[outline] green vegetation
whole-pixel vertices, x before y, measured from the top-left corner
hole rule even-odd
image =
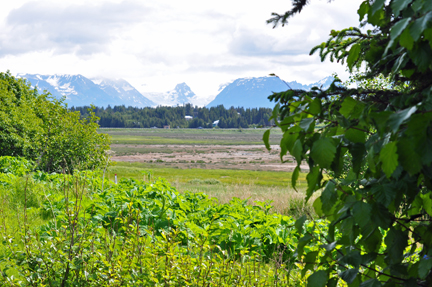
[[[292,175],[292,184],[296,187],[301,161],[307,160],[310,170],[307,176],[306,200],[323,189],[322,194],[313,203],[317,214],[331,221],[328,232],[315,228],[302,237],[296,251],[298,260],[305,263],[303,271],[310,270],[314,272],[308,279],[308,286],[336,286],[341,279],[351,286],[432,286],[432,32],[432,2],[424,0],[402,0],[380,1],[362,1],[358,13],[363,24],[374,29],[364,32],[357,28],[350,28],[339,31],[331,31],[331,39],[312,49],[312,54],[318,51],[323,61],[328,55],[331,61],[346,62],[350,71],[365,65],[367,71],[354,78],[362,80],[357,88],[346,88],[333,83],[327,91],[316,88],[309,92],[292,90],[274,94],[268,98],[278,102],[274,110],[273,118],[284,133],[281,143],[281,157],[289,153],[296,158],[298,166]],[[276,25],[280,23],[285,24],[292,15],[299,13],[309,1],[293,0],[294,8],[283,15],[276,14],[268,21]],[[296,220],[296,226],[302,226],[306,217]],[[307,250],[308,246],[320,246],[319,250]],[[263,134],[266,142],[270,131]],[[325,179],[325,173],[330,173],[332,177]],[[320,128],[314,129],[319,122]]]
[[[213,121],[219,121],[218,127],[223,128],[247,128],[253,126],[268,126],[274,123],[269,119],[271,116],[271,108],[263,108],[245,109],[241,107],[225,109],[222,105],[210,108],[193,106],[190,103],[183,106],[172,107],[160,106],[153,108],[148,107],[142,108],[119,106],[103,108],[78,107],[72,107],[71,111],[79,111],[82,115],[86,116],[89,108],[100,118],[99,123],[101,127],[134,128],[152,128],[154,127],[161,128],[165,125],[170,125],[173,129],[174,127],[187,128],[212,128]],[[186,119],[185,116],[189,116],[194,119]]]
[[[17,79],[8,72],[0,74],[0,156],[22,156],[35,161],[39,169],[49,171],[56,171],[80,169],[91,169],[105,164],[107,159],[105,153],[109,148],[108,136],[97,133],[97,119],[91,111],[86,118],[80,118],[80,114],[76,112],[69,112],[62,102],[50,97],[49,93],[39,94],[36,89],[31,89],[30,84],[23,79]]]
[[[267,286],[271,285],[298,286],[304,283],[300,277],[300,270],[294,260],[294,253],[301,231],[295,225],[292,217],[270,213],[271,206],[264,202],[257,202],[255,206],[247,205],[245,201],[234,198],[228,203],[221,204],[201,193],[178,192],[165,180],[142,181],[122,178],[117,185],[105,178],[103,172],[75,172],[73,176],[30,171],[31,164],[24,159],[4,157],[0,159],[0,199],[2,203],[0,211],[1,230],[0,261],[0,285],[7,286],[200,286]],[[312,231],[313,226],[319,226],[321,230],[326,230],[326,224],[323,220],[308,223],[305,231]],[[150,179],[153,173],[149,172],[143,175]],[[316,245],[309,250],[317,250]]]
[[[153,177],[160,177],[165,179],[169,182],[177,182],[186,183],[193,179],[206,180],[218,180],[222,183],[231,185],[233,184],[248,185],[252,183],[257,186],[278,187],[282,187],[289,188],[291,181],[291,174],[286,172],[254,171],[250,170],[212,169],[202,169],[194,168],[188,169],[164,168],[158,167],[152,164],[136,162],[116,162],[115,166],[109,167],[106,174],[110,179],[114,179],[114,173],[121,177],[138,179],[142,179],[145,174],[145,171],[152,170]],[[305,175],[299,178],[299,184],[302,188],[306,186],[306,180]]]
[[[189,145],[262,145],[262,129],[210,129],[136,129],[110,129],[105,128],[97,130],[101,133],[106,134],[111,136],[113,144],[125,144],[148,145],[164,144]],[[275,132],[270,139],[271,144],[279,144],[282,134],[281,132]]]

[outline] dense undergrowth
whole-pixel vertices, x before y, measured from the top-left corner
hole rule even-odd
[[[76,171],[74,175],[50,174],[39,171],[31,172],[32,165],[24,159],[0,156],[0,199],[2,203],[0,213],[2,243],[0,247],[0,285],[5,286],[211,286],[297,286],[305,284],[300,275],[301,266],[294,260],[299,238],[305,231],[290,217],[272,213],[270,203],[256,202],[255,206],[247,205],[245,201],[234,198],[227,204],[221,204],[202,193],[179,192],[163,179],[147,182],[123,178],[118,184],[106,179],[101,171]],[[326,223],[315,221],[307,224],[306,232],[317,234],[326,230]],[[313,251],[319,247],[309,246],[304,250]]]

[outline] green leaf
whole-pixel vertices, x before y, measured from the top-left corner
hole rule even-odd
[[[419,278],[424,279],[425,279],[427,275],[431,272],[432,266],[432,258],[422,258],[420,261],[419,267],[418,268],[418,272]]]
[[[308,277],[308,281],[307,286],[310,287],[325,287],[328,279],[328,275],[326,271],[322,270],[320,270],[315,272],[310,276]]]
[[[430,12],[417,19],[414,23],[410,28],[410,32],[412,37],[413,37],[414,41],[417,41],[426,29],[430,27],[428,27],[432,22],[432,11],[430,11]]]
[[[425,194],[421,194],[420,196],[422,200],[423,204],[423,207],[427,214],[428,213],[431,217],[432,215],[432,195],[430,191],[429,193]]]
[[[303,233],[303,226],[306,220],[306,215],[301,216],[303,217],[298,218],[295,222],[295,227],[298,233],[301,234]]]
[[[321,100],[319,98],[315,98],[309,105],[309,107],[308,112],[314,115],[321,113]]]
[[[267,130],[266,130],[263,135],[263,139],[265,146],[267,149],[268,150],[270,151],[271,150],[269,142],[270,130],[271,129]]]
[[[348,118],[351,113],[357,104],[357,101],[351,98],[352,97],[347,97],[343,102],[339,111],[345,118]]]
[[[333,181],[328,181],[321,196],[322,205],[322,209],[325,213],[329,212],[335,203],[337,199],[337,195],[335,191],[335,187],[336,187]]]
[[[296,125],[288,130],[283,134],[283,138],[281,140],[281,145],[285,146],[287,150],[291,152],[295,142],[299,136],[299,131],[302,129]]]
[[[346,282],[349,284],[351,284],[355,279],[357,275],[358,271],[358,269],[347,269],[346,271],[342,272],[341,272],[339,276]]]
[[[365,132],[355,128],[350,128],[344,133],[345,138],[354,143],[365,143],[366,139],[366,134]]]
[[[359,287],[378,287],[382,286],[381,282],[377,279],[370,279],[361,283]]]
[[[384,4],[386,0],[375,0],[375,1],[372,6],[371,9],[371,14],[373,15],[378,11],[383,9]]]
[[[345,264],[351,265],[357,268],[360,266],[362,259],[360,252],[358,250],[354,250],[352,251],[351,251],[347,254],[341,258],[339,260],[340,263]]]
[[[299,176],[300,171],[300,167],[298,166],[294,169],[291,180],[292,184],[292,186],[297,192],[296,186],[297,180]]]
[[[403,260],[404,256],[403,254],[405,249],[407,245],[408,237],[407,232],[404,232],[400,230],[394,229],[396,228],[391,228],[388,232],[385,238],[385,243],[387,246],[387,254],[386,259],[389,264],[397,264],[401,262]]]
[[[411,19],[411,17],[409,17],[399,21],[392,27],[390,32],[391,38],[392,39],[396,39],[403,31],[408,25]]]
[[[374,158],[374,150],[373,145],[370,150],[368,152],[367,156],[368,166],[370,170],[374,173],[376,172],[376,164]]]
[[[357,43],[352,46],[349,52],[348,58],[347,59],[347,63],[349,68],[352,69],[352,68],[357,60],[358,60],[361,50],[361,48],[360,44]]]
[[[360,6],[357,12],[357,13],[359,16],[359,21],[361,21],[365,18],[364,17],[369,11],[370,6],[368,2],[367,1],[363,1],[363,2]]]
[[[394,133],[396,133],[399,128],[399,127],[405,120],[409,119],[410,116],[417,111],[417,107],[415,106],[414,106],[404,110],[396,112],[389,116],[388,123],[388,124]]]
[[[411,175],[418,174],[416,173],[420,172],[422,167],[421,156],[418,154],[417,149],[413,140],[406,138],[402,138],[397,144],[398,160],[407,172]]]
[[[320,139],[314,142],[312,147],[311,156],[313,160],[317,162],[321,168],[329,168],[335,156],[336,152],[336,147],[329,138],[325,138],[321,137]]]
[[[400,11],[404,10],[413,0],[395,0],[391,2],[391,6],[392,10],[396,17],[399,16]]]
[[[298,165],[300,165],[301,164],[302,156],[303,149],[301,141],[298,139],[297,139],[294,144],[294,145],[292,149],[292,157],[293,155],[296,159]]]
[[[392,175],[398,165],[398,158],[396,142],[390,142],[383,147],[380,152],[380,159],[383,164],[382,163],[382,168],[388,179]]]
[[[409,50],[411,50],[413,49],[414,41],[409,31],[409,29],[405,29],[401,35],[399,40],[399,44],[403,47],[404,47]]]
[[[323,216],[322,209],[322,205],[321,198],[319,197],[314,201],[313,206],[315,211],[318,216],[321,217]]]
[[[317,189],[317,185],[319,185],[321,177],[321,174],[319,168],[316,166],[314,166],[310,171],[306,177],[308,184],[308,188],[306,192],[306,202],[312,196],[313,192]]]
[[[301,130],[307,131],[309,128],[311,124],[314,120],[314,118],[305,118],[300,121],[299,126],[303,129]]]
[[[363,229],[366,225],[370,224],[370,216],[372,209],[370,205],[364,202],[359,201],[354,204],[353,209],[353,213],[356,223]]]

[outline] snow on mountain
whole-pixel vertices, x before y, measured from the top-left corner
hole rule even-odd
[[[289,89],[296,89],[309,90],[315,86],[326,88],[332,83],[334,77],[327,77],[315,83],[308,85],[304,85],[295,81],[290,82],[286,82],[277,77],[259,77],[255,78],[240,78],[228,84],[221,86],[222,89],[218,95],[210,103],[205,106],[209,108],[220,105],[224,105],[225,108],[233,107],[256,108],[262,107],[273,108],[276,103],[268,101],[268,96],[275,92],[285,91]]]
[[[121,101],[125,103],[125,106],[133,106],[140,107],[151,106],[155,106],[156,104],[144,96],[140,93],[131,85],[126,81],[122,79],[115,80],[104,78],[97,79],[92,79],[93,82],[99,86],[106,93],[114,97],[118,97]]]
[[[59,99],[64,98],[68,106],[88,106],[92,104],[96,106],[101,107],[120,105],[141,107],[148,106],[155,106],[155,104],[135,90],[129,83],[124,80],[119,80],[97,79],[93,81],[81,75],[49,75],[27,74],[20,74],[16,77],[26,78],[30,82],[32,86],[37,88],[41,93],[45,90],[51,93],[54,97]]]
[[[181,83],[176,85],[174,89],[170,91],[160,93],[152,92],[145,93],[144,95],[159,105],[164,106],[174,106],[189,103],[195,104],[199,101],[197,97],[186,83]]]

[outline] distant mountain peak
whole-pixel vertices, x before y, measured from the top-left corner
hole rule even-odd
[[[193,104],[196,99],[196,95],[187,84],[183,82],[176,85],[173,90],[161,93],[145,93],[145,95],[151,99],[159,105],[166,106],[173,106],[180,105],[188,103],[192,103]]]
[[[273,108],[276,103],[268,101],[268,97],[274,92],[278,92],[285,91],[289,89],[296,89],[309,90],[314,86],[323,86],[324,89],[331,84],[333,77],[327,77],[315,83],[308,85],[304,85],[296,81],[286,82],[278,77],[273,77],[266,76],[262,77],[254,77],[240,78],[235,80],[230,83],[220,86],[219,94],[207,106],[208,108],[220,105],[224,105],[225,108],[230,108],[231,106],[249,108],[258,108],[262,107]]]
[[[19,77],[25,78],[35,87],[37,86],[39,91],[48,90],[55,98],[65,98],[65,102],[70,106],[88,106],[92,104],[101,107],[120,105],[141,107],[150,106],[155,106],[155,104],[140,93],[126,81],[122,79],[116,80],[112,80],[104,78],[96,79],[91,80],[79,74],[77,75],[58,74],[50,75],[28,74],[19,74]]]

